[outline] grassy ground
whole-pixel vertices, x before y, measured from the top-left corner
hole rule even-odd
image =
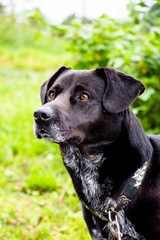
[[[64,167],[59,152],[58,146],[53,144],[44,142],[44,140],[39,140],[34,137],[32,128],[33,122],[33,111],[40,106],[39,93],[39,88],[43,81],[47,79],[56,68],[64,64],[68,64],[68,55],[62,51],[61,45],[61,41],[55,41],[56,45],[52,52],[42,50],[30,47],[16,49],[12,49],[5,46],[0,46],[0,51],[1,55],[0,62],[0,122],[1,129],[0,134],[0,233],[0,239],[7,240],[48,240],[52,239],[57,240],[69,240],[67,239],[85,240],[90,239],[88,235],[82,215],[80,205],[67,172]],[[53,67],[53,71],[49,70]]]

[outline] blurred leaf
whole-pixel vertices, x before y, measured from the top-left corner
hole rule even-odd
[[[139,96],[140,99],[144,102],[146,102],[154,93],[155,95],[155,90],[152,88],[148,87],[143,94]]]

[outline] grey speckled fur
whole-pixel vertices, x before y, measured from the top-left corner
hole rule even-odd
[[[68,169],[72,170],[81,184],[83,193],[87,202],[91,203],[90,208],[95,210],[99,212],[105,213],[110,207],[115,207],[116,203],[114,199],[110,198],[110,194],[112,189],[112,181],[108,178],[106,179],[105,184],[100,185],[98,182],[98,169],[103,162],[103,154],[93,155],[89,156],[84,159],[79,150],[79,149],[69,144],[63,144],[63,147],[61,147],[61,151],[63,158],[64,163]],[[120,228],[121,233],[126,237],[121,239],[126,239],[145,240],[144,237],[137,233],[132,223],[128,219],[125,215],[124,210],[118,212],[117,217]],[[102,236],[94,228],[93,233],[93,240],[103,240]],[[107,240],[114,240],[115,238],[109,231]],[[106,199],[102,204],[101,200],[101,194],[105,192]],[[108,229],[108,223],[106,223],[106,229]],[[71,176],[72,178],[72,173]],[[76,185],[75,188],[76,190]]]

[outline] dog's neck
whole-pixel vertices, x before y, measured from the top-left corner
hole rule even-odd
[[[66,144],[61,144],[61,151],[64,163],[71,177],[76,191],[81,201],[87,205],[92,209],[96,209],[99,211],[103,212],[105,207],[109,208],[109,206],[111,198],[110,198],[112,191],[113,187],[113,183],[112,180],[106,175],[103,180],[103,178],[99,171],[101,171],[102,164],[105,159],[102,153],[101,153],[94,155],[85,156],[81,153],[79,149],[73,145],[64,143]]]
[[[117,190],[116,189],[115,179],[113,180],[109,174],[108,169],[106,169],[107,163],[111,161],[108,159],[100,152],[95,155],[83,156],[79,149],[73,145],[67,144],[61,144],[61,150],[63,158],[64,163],[69,172],[73,182],[76,191],[83,205],[93,213],[93,216],[97,216],[103,220],[108,218],[108,211],[111,207],[115,208],[117,205],[117,200],[119,196],[115,194]],[[124,212],[125,211],[121,211],[117,213],[119,223],[121,227],[121,232],[129,234],[136,236],[137,234],[137,239],[140,239],[133,226],[128,219],[123,216]],[[120,192],[120,188],[122,189],[125,183],[121,181],[121,186],[119,186],[119,194]],[[121,172],[118,174],[121,175]]]
[[[130,109],[127,109],[125,112],[123,121],[122,126],[122,130],[120,135],[113,143],[109,144],[104,141],[93,145],[91,144],[86,145],[76,146],[72,144],[65,143],[60,145],[64,163],[69,172],[71,176],[78,195],[84,195],[81,192],[82,188],[87,190],[87,189],[91,189],[91,185],[96,187],[94,189],[92,188],[92,194],[88,194],[90,195],[90,199],[97,197],[98,193],[97,189],[102,189],[98,192],[102,192],[105,197],[115,196],[113,197],[117,198],[123,187],[130,176],[147,161],[151,158],[152,153],[152,149],[151,144],[148,137],[144,132],[139,122]],[[86,185],[77,188],[77,184],[79,186],[83,184],[82,177]],[[105,190],[100,188],[105,185]],[[93,193],[95,191],[96,197]]]
[[[76,146],[74,144],[64,143],[60,145],[64,163],[70,174],[76,191],[83,205],[93,213],[93,216],[100,216],[100,218],[105,217],[106,220],[108,216],[108,210],[117,206],[117,202],[129,179],[133,176],[137,169],[143,166],[145,162],[149,161],[152,157],[153,149],[148,136],[144,132],[140,124],[129,108],[125,113],[122,125],[122,130],[120,135],[114,142],[110,143],[103,141],[95,144]],[[130,236],[137,236],[137,239],[141,239],[139,235],[135,231],[134,227],[127,218],[121,215],[125,214],[125,209],[117,213],[118,220],[122,233],[126,233]]]

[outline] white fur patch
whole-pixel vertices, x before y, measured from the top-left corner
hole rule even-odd
[[[146,172],[147,164],[147,162],[145,162],[143,166],[137,170],[132,178],[136,180],[136,184],[135,182],[134,187],[136,187],[138,189],[139,188],[141,184],[143,179]]]
[[[57,142],[64,142],[65,140],[64,133],[59,125],[60,124],[57,124],[53,123],[55,124],[51,124],[50,129],[51,127],[51,137],[53,134],[53,140]],[[51,138],[52,140],[52,137]]]
[[[104,160],[103,158],[103,154],[91,155],[87,158],[81,155],[79,149],[68,144],[67,144],[65,153],[64,154],[62,149],[62,151],[63,159],[66,166],[72,170],[80,181],[82,185],[82,191],[84,195],[86,200],[92,205],[92,203],[96,204],[97,205],[93,207],[104,209],[104,204],[106,205],[110,204],[110,200],[109,196],[110,196],[113,185],[112,181],[108,178],[107,178],[103,181],[105,182],[99,183],[99,172],[98,168],[100,167]],[[100,200],[104,192],[106,197],[103,203],[103,205]]]
[[[104,160],[103,154],[91,155],[89,157],[85,157],[80,153],[79,149],[75,147],[68,144],[65,144],[61,149],[63,157],[64,162],[67,168],[68,168],[75,174],[81,185],[82,190],[86,203],[88,209],[94,210],[94,212],[105,214],[107,216],[109,207],[113,207],[114,208],[117,204],[115,200],[110,197],[111,192],[113,188],[113,182],[108,177],[104,181],[100,182],[99,175],[99,168]],[[120,228],[122,234],[130,236],[130,239],[144,240],[144,238],[136,232],[134,227],[132,223],[128,219],[125,215],[124,210],[117,212],[117,217]],[[99,232],[95,229],[92,230],[93,240],[100,240],[104,239]],[[143,179],[145,173],[146,167],[146,163],[143,167],[137,170],[135,175],[141,176],[141,179]],[[107,240],[114,240],[115,238],[110,231],[108,232],[108,225],[107,222],[105,228],[108,234]],[[93,221],[97,219],[94,214],[93,216]],[[138,177],[137,181],[141,180]]]

